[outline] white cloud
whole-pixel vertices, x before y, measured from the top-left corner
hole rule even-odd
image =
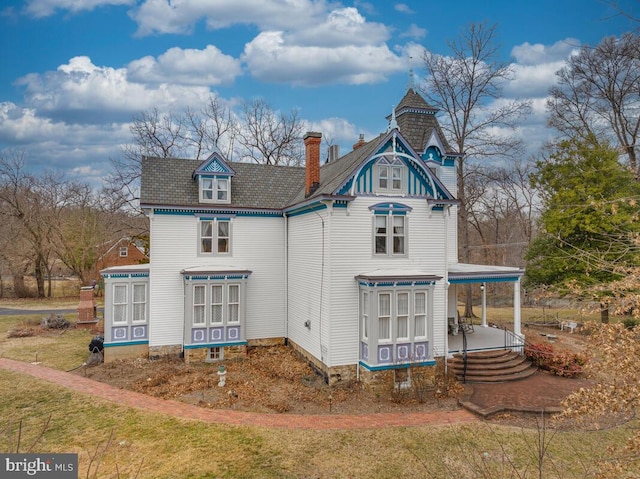
[[[88,56],[73,57],[68,64],[62,65],[55,71],[38,74],[30,74],[20,79],[19,83],[26,85],[25,99],[29,107],[37,109],[40,114],[74,123],[98,123],[106,120],[123,121],[130,119],[132,113],[156,107],[160,109],[174,109],[197,104],[209,96],[209,88],[202,86],[186,86],[178,84],[163,83],[151,85],[129,82],[127,68],[101,67],[94,65]]]
[[[34,171],[41,171],[54,169],[65,172],[70,178],[80,178],[97,185],[109,167],[108,159],[117,157],[120,153],[120,146],[130,139],[128,124],[119,124],[107,123],[100,125],[69,124],[37,116],[36,110],[29,108],[21,108],[10,102],[0,103],[0,144],[24,151],[27,161],[26,167]]]
[[[242,57],[252,75],[258,80],[275,83],[287,83],[310,86],[326,84],[362,84],[375,83],[385,80],[388,74],[404,70],[405,62],[390,51],[386,45],[375,46],[371,45],[360,46],[348,45],[331,48],[311,46],[305,47],[287,44],[286,37],[282,32],[263,32],[245,46],[245,50]]]
[[[39,18],[49,16],[54,14],[58,10],[66,10],[74,13],[91,10],[102,6],[115,5],[134,5],[137,0],[28,0],[24,9],[27,14]]]
[[[427,30],[418,26],[415,24],[411,24],[408,28],[400,33],[400,37],[405,38],[411,38],[417,40],[424,38],[427,34]]]
[[[410,14],[414,14],[415,12],[407,5],[403,3],[397,3],[399,4],[395,4],[394,9],[399,12],[401,13]]]
[[[320,46],[327,47],[349,45],[367,45],[378,44],[385,41],[389,38],[389,31],[384,24],[367,22],[357,9],[351,7],[332,10],[323,21],[307,28],[298,29],[286,32],[287,42],[301,46]]]
[[[580,48],[580,44],[579,40],[572,38],[568,38],[557,42],[550,46],[541,44],[531,44],[527,42],[523,44],[513,47],[510,54],[515,58],[516,62],[521,65],[538,65],[544,63],[563,61],[576,52]]]
[[[147,56],[131,62],[128,66],[128,78],[139,83],[158,83],[169,82],[187,85],[201,85],[205,86],[212,85],[231,84],[241,72],[241,66],[240,61],[222,53],[219,49],[209,44],[204,50],[191,49],[171,48],[157,58]]]
[[[266,2],[262,0],[186,0],[169,2],[169,0],[145,0],[140,6],[130,12],[130,16],[138,23],[138,34],[145,35],[156,33],[185,33],[191,31],[195,23],[204,18],[208,27],[212,29],[217,29],[236,24],[253,24],[262,29],[287,29],[311,25],[314,17],[322,14],[326,9],[325,1],[299,0],[289,0],[277,2]]]

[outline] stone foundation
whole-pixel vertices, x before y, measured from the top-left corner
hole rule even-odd
[[[253,339],[247,341],[247,346],[250,347],[277,346],[286,344],[284,336],[277,338]]]
[[[312,368],[318,373],[324,377],[326,383],[332,385],[342,381],[347,381],[356,380],[357,369],[356,365],[349,365],[329,367],[313,356],[290,339],[289,344],[303,359],[307,361]]]
[[[130,359],[142,357],[147,358],[149,357],[149,348],[147,344],[139,344],[137,345],[118,346],[106,347],[103,350],[104,358],[104,362],[107,363],[117,360],[124,359]]]
[[[149,357],[154,358],[165,356],[182,357],[182,345],[178,344],[177,345],[173,345],[159,346],[149,347]]]
[[[193,362],[205,362],[207,359],[207,354],[210,347],[204,347],[202,348],[192,348],[184,350],[184,359],[186,364],[190,364]],[[246,357],[247,351],[247,346],[243,345],[238,346],[223,346],[223,358],[221,361],[237,359]]]

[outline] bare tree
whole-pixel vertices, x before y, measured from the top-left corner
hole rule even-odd
[[[304,153],[300,140],[303,134],[304,126],[300,118],[298,110],[292,110],[289,115],[273,110],[264,99],[255,99],[244,103],[242,113],[242,122],[238,130],[237,139],[239,155],[241,159],[269,165],[301,165],[304,160]]]
[[[584,46],[578,55],[570,56],[566,66],[557,72],[558,84],[550,89],[551,98],[546,102],[549,115],[549,125],[558,130],[561,135],[566,138],[596,139],[603,145],[607,142],[617,146],[628,162],[637,179],[640,180],[640,165],[638,161],[638,139],[640,132],[640,106],[638,102],[638,93],[640,89],[640,39],[637,34],[627,33],[618,38],[614,37],[605,38],[595,47]]]
[[[25,171],[24,164],[25,159],[24,153],[14,152],[0,158],[0,214],[13,220],[20,236],[28,245],[37,286],[38,297],[45,297],[45,278],[50,275],[50,261],[52,252],[51,237],[51,225],[56,215],[51,213],[60,206],[59,198],[51,194],[58,184],[58,178],[52,175],[47,175],[46,181],[38,182],[36,178]]]
[[[459,208],[459,241],[461,261],[470,262],[469,237],[469,216],[474,206],[467,194],[466,184],[468,163],[472,161],[502,157],[516,157],[522,153],[522,143],[514,134],[517,122],[530,113],[530,102],[517,100],[507,101],[502,99],[502,86],[514,77],[510,64],[499,60],[496,26],[483,23],[472,23],[459,39],[447,42],[452,56],[442,56],[426,51],[423,58],[427,76],[423,93],[427,101],[445,113],[441,126],[445,134],[453,144],[457,152],[466,155],[459,160],[457,173]],[[466,289],[465,316],[471,316],[471,288]]]

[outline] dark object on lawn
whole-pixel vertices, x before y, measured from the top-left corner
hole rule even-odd
[[[63,315],[57,314],[52,314],[49,316],[43,318],[41,322],[41,326],[46,329],[67,329],[71,327],[72,323],[66,319],[65,319]]]
[[[92,353],[100,353],[103,351],[104,347],[104,337],[100,335],[98,335],[93,338],[89,344],[89,351]]]

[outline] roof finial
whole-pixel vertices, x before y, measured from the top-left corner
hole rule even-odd
[[[398,125],[396,120],[395,107],[394,105],[392,108],[392,112],[391,119],[389,123],[387,132],[391,131],[393,129],[398,129]]]
[[[409,59],[409,77],[407,89],[410,90],[415,90],[414,78],[414,74],[412,66],[412,56],[410,56]]]

